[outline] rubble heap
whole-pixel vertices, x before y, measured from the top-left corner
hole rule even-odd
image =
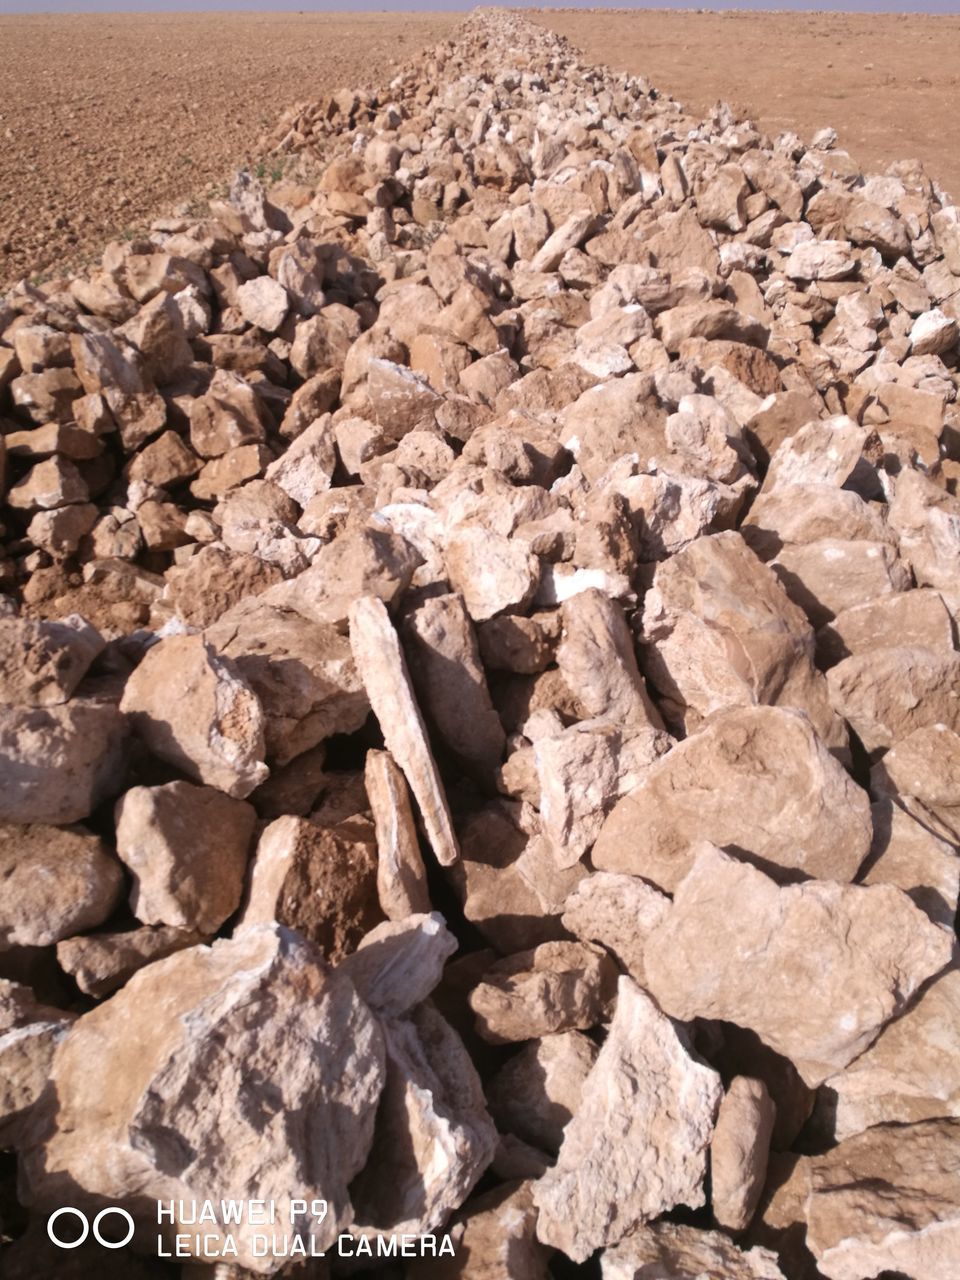
[[[87,275],[13,289],[0,306],[0,404],[6,535],[0,632],[0,1129],[20,1177],[17,1205],[7,1156],[0,1191],[8,1277],[328,1275],[350,1269],[335,1241],[448,1232],[457,1257],[384,1264],[415,1279],[542,1280],[593,1258],[605,1280],[710,1276],[733,1280],[944,1279],[960,1254],[960,976],[954,960],[960,869],[960,498],[960,214],[914,162],[864,177],[829,132],[770,139],[722,105],[701,121],[637,79],[582,65],[567,42],[510,14],[488,10],[384,89],[340,93],[287,113],[273,143],[320,168],[315,185],[239,177],[207,217],[158,220],[148,238],[110,245]],[[155,1202],[271,1199],[326,1258],[259,1256],[249,1223],[234,1228],[238,1253],[216,1269],[210,1251],[229,1231],[220,1218],[181,1262],[157,1261]],[[55,1251],[44,1233],[49,1212],[122,1205],[138,1223],[132,1247]],[[194,1239],[185,1209],[160,1237]],[[295,1206],[326,1200],[322,1222]]]

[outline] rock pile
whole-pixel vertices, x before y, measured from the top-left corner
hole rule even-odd
[[[110,244],[96,270],[40,288],[19,284],[0,305],[0,414],[6,535],[0,620],[0,1126],[7,1155],[0,1185],[7,1276],[220,1277],[351,1272],[336,1241],[449,1232],[457,1256],[379,1265],[419,1280],[541,1280],[594,1257],[605,1280],[862,1280],[885,1273],[946,1280],[960,1259],[960,987],[954,935],[960,883],[960,408],[960,214],[914,163],[864,177],[828,132],[770,139],[722,106],[700,121],[638,80],[582,65],[564,40],[492,10],[384,89],[339,93],[287,113],[274,144],[320,166],[317,183],[263,185],[244,173],[204,219],[162,219],[147,240]],[[236,1254],[213,1264],[229,1233],[222,1215],[196,1241],[188,1205],[222,1197],[273,1201],[324,1259],[259,1255],[250,1223],[234,1227]],[[54,1251],[44,1225],[59,1206],[126,1208],[138,1226],[129,1249]],[[183,1262],[156,1260],[156,1200],[181,1206],[159,1235],[189,1241]],[[296,1206],[326,1200],[322,1221]]]

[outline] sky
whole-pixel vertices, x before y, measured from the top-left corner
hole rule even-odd
[[[466,11],[476,6],[476,0],[0,0],[0,15],[19,13],[47,13],[228,11],[358,12],[412,10]],[[607,7],[622,8],[781,10],[816,10],[865,12],[959,13],[960,0],[761,0],[757,4],[744,0],[660,0],[642,6],[618,1]],[[606,6],[596,0],[556,0],[557,7],[601,8]],[[534,1],[516,0],[507,7],[551,7]]]

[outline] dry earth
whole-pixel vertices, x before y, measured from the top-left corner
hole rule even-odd
[[[110,238],[222,180],[238,162],[250,158],[260,135],[292,101],[317,97],[327,88],[389,80],[390,65],[445,37],[462,14],[218,14],[0,15],[0,171],[0,283],[72,263]]]
[[[720,98],[741,106],[769,132],[794,129],[804,137],[829,124],[839,132],[841,142],[864,169],[883,168],[892,160],[919,157],[929,172],[953,197],[960,198],[960,156],[956,123],[960,101],[960,17],[951,15],[754,12],[598,11],[552,10],[534,18],[565,35],[583,50],[587,60],[648,77],[654,85],[700,114]]]
[[[226,177],[232,165],[254,156],[260,132],[292,101],[315,97],[326,89],[381,80],[394,60],[404,61],[454,28],[459,14],[148,14],[0,16],[0,161],[6,178],[0,190],[0,284],[79,261],[106,240]],[[551,10],[530,16],[570,37],[593,60],[642,75],[698,112],[721,96],[745,106],[769,129],[796,128],[803,136],[828,123],[865,167],[916,155],[949,192],[960,193],[960,157],[954,124],[960,104],[960,16]]]

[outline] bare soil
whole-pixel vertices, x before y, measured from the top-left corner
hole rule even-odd
[[[862,13],[627,10],[551,10],[529,15],[573,40],[590,60],[646,76],[652,84],[700,114],[721,98],[746,109],[762,128],[774,134],[791,128],[805,138],[824,125],[836,128],[841,143],[864,169],[881,172],[894,160],[920,158],[930,176],[957,200],[960,195],[960,16]]]
[[[347,85],[376,83],[452,30],[462,15],[439,13],[314,14],[207,14],[0,15],[0,259],[0,283],[74,266],[112,237],[130,231],[226,179],[237,164],[259,160],[257,143],[285,107]],[[881,170],[894,159],[919,157],[943,188],[960,196],[960,17],[814,13],[539,10],[528,15],[572,38],[589,59],[638,73],[699,112],[721,97],[743,106],[770,132],[791,128],[805,136],[830,123],[858,163]]]

